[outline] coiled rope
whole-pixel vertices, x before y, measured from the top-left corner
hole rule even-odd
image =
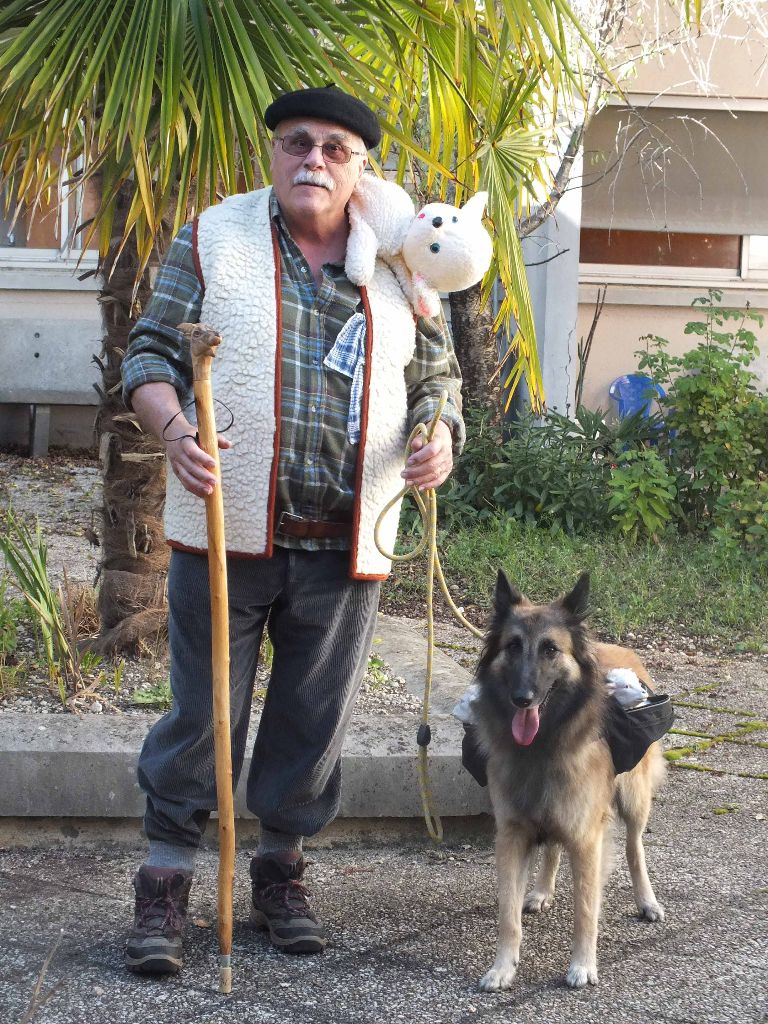
[[[376,520],[374,535],[375,546],[383,556],[395,562],[407,562],[416,558],[426,550],[427,566],[426,598],[427,618],[427,660],[424,693],[417,742],[419,748],[418,767],[422,804],[428,833],[435,842],[441,842],[443,837],[442,823],[434,807],[434,799],[428,775],[428,748],[431,738],[429,719],[435,639],[433,602],[434,580],[436,575],[444,598],[454,616],[476,636],[482,637],[483,633],[466,619],[454,602],[448,590],[437,549],[437,497],[434,487],[420,493],[417,485],[406,485],[385,506]],[[380,526],[388,511],[404,497],[410,491],[421,515],[424,535],[413,550],[403,554],[385,551],[380,542]],[[411,444],[417,436],[424,438],[425,445],[430,442],[447,401],[448,393],[444,390],[429,426],[419,422],[410,434],[405,448],[404,459],[406,463],[411,453]]]

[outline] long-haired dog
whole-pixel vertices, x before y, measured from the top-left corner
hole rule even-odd
[[[615,667],[632,668],[645,682],[649,676],[635,654],[626,649],[593,641],[585,625],[590,577],[582,574],[572,592],[548,605],[533,605],[499,571],[492,623],[477,671],[480,694],[475,702],[477,729],[488,758],[488,785],[497,828],[496,853],[499,899],[499,931],[496,961],[479,982],[486,992],[511,987],[519,961],[522,911],[538,912],[550,906],[562,848],[568,853],[572,869],[574,896],[574,929],[571,962],[564,981],[573,989],[597,983],[596,947],[602,888],[608,869],[610,824],[615,809],[627,825],[626,852],[635,898],[641,917],[660,922],[665,914],[654,894],[646,869],[642,835],[648,821],[653,793],[663,779],[665,764],[658,741],[652,744],[634,769],[617,776],[606,739],[608,694],[604,682],[606,672]],[[524,897],[529,867],[537,846],[543,846],[542,861],[531,893]]]

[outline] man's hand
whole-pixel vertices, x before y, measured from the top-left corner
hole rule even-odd
[[[172,470],[185,488],[195,495],[203,498],[211,494],[218,481],[214,472],[216,463],[195,441],[195,428],[190,424],[183,422],[179,429],[180,433],[187,433],[191,436],[183,436],[176,440],[166,442],[166,450]],[[232,448],[232,442],[218,434],[218,448],[227,449]]]
[[[431,441],[427,445],[421,436],[414,437],[411,445],[412,452],[401,475],[409,486],[414,485],[421,491],[439,487],[449,476],[453,466],[452,441],[451,428],[441,419],[437,424]]]
[[[215,461],[198,446],[195,439],[196,428],[182,415],[177,395],[173,386],[164,382],[149,382],[136,388],[132,395],[132,406],[143,428],[163,440],[172,470],[185,488],[195,495],[203,498],[212,493],[218,481],[214,473]],[[221,449],[230,449],[233,443],[219,434],[217,446]],[[164,432],[169,433],[173,440],[166,440]]]

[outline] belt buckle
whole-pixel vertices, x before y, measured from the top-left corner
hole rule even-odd
[[[276,530],[279,533],[287,522],[296,523],[305,521],[303,516],[285,511],[282,511],[279,517]]]

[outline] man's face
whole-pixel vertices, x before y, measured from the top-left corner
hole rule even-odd
[[[273,188],[282,210],[291,221],[343,218],[346,205],[367,163],[365,144],[359,136],[332,122],[311,118],[294,118],[280,122],[275,131],[271,164]],[[339,145],[353,151],[349,163],[335,162],[323,153],[322,146],[327,143]],[[294,155],[286,151],[286,145],[292,148],[311,148],[303,155]]]

